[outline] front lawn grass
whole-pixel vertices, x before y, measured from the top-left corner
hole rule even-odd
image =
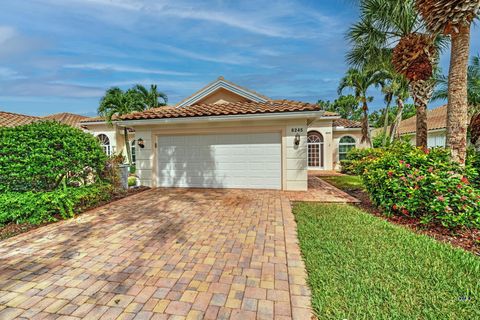
[[[312,290],[312,305],[319,319],[480,319],[480,259],[472,254],[452,247],[370,215],[350,205],[297,203],[293,209],[297,223],[301,250],[307,267],[309,284]]]
[[[349,191],[358,190],[364,190],[363,184],[361,178],[358,176],[344,175],[340,175],[342,176],[331,176],[321,177],[319,178],[323,180],[342,190],[351,190]]]

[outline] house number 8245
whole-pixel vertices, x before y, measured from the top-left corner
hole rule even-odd
[[[302,128],[291,128],[291,132],[294,133],[299,133],[304,131],[304,129]]]

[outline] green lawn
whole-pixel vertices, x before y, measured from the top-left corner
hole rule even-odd
[[[361,178],[358,176],[342,175],[344,176],[337,176],[319,177],[323,180],[335,186],[340,189],[345,190],[363,190],[363,184]]]
[[[439,242],[365,213],[354,207],[346,205],[297,203],[294,208],[301,248],[309,275],[309,284],[312,290],[312,301],[314,309],[320,319],[480,319],[480,258],[464,251]]]

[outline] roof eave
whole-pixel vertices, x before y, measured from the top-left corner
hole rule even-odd
[[[224,116],[207,116],[191,117],[171,118],[149,119],[142,119],[130,120],[114,121],[114,123],[120,126],[147,125],[166,123],[171,123],[208,122],[227,121],[270,120],[293,119],[311,119],[321,117],[324,111],[291,111],[289,112],[263,113],[259,114],[226,115]]]

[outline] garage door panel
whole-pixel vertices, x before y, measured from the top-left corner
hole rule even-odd
[[[199,135],[191,136],[162,136],[158,138],[158,186],[171,187],[196,187],[219,188],[258,188],[281,189],[281,139],[279,133],[253,133],[251,134]]]

